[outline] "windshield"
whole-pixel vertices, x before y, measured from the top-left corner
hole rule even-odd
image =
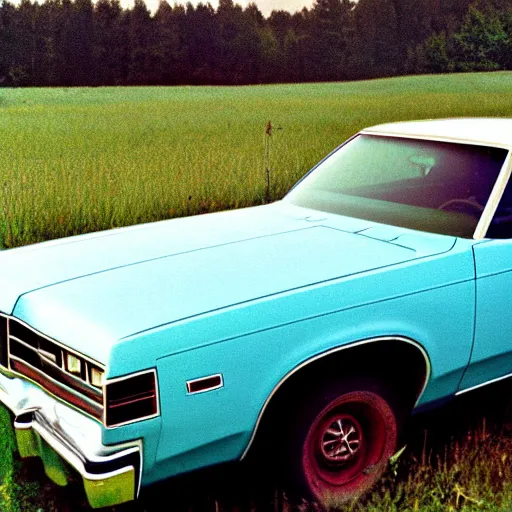
[[[333,213],[424,231],[471,238],[507,154],[506,149],[471,145],[370,135],[359,135],[340,148],[323,161],[284,198],[296,205]]]

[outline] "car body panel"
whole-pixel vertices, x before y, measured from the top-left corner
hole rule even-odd
[[[306,288],[259,299],[246,304],[235,305],[216,312],[166,325],[130,337],[112,347],[111,357],[124,362],[123,370],[127,373],[133,371],[134,365],[149,363],[165,355],[177,354],[235,338],[239,338],[252,333],[323,316],[343,310],[349,310],[371,303],[409,295],[434,288],[448,286],[474,279],[474,269],[471,250],[465,249],[466,243],[462,240],[450,252],[443,254],[355,276],[317,284]],[[136,353],[136,347],[141,344],[143,338],[145,351],[137,354],[137,360],[131,361],[130,354]],[[355,331],[352,341],[356,341],[360,338]]]
[[[450,237],[428,238],[428,244],[418,235],[413,236],[406,230],[394,230],[395,241],[386,241],[361,234],[349,233],[327,226],[308,224],[307,228],[214,246],[146,261],[66,281],[24,294],[18,301],[14,310],[14,315],[49,336],[75,349],[87,346],[88,354],[96,360],[107,362],[112,344],[135,333],[239,304],[371,270],[412,260],[448,250],[455,241]]]
[[[479,386],[483,383],[512,374],[512,324],[506,320],[510,317],[512,306],[512,242],[508,240],[490,240],[474,246],[474,251],[476,267],[476,293],[477,291],[475,341],[471,361],[460,387],[463,390]]]
[[[222,245],[310,226],[304,215],[300,216],[291,212],[287,215],[273,215],[273,208],[254,207],[239,210],[158,222],[62,239],[4,251],[0,255],[1,266],[9,269],[9,274],[1,276],[0,312],[11,313],[19,296],[23,294],[59,283],[117,268],[173,255],[187,253],[217,245]],[[361,226],[360,222],[347,222],[347,229],[357,229]]]
[[[265,401],[286,373],[290,372],[300,364],[332,348],[354,343],[354,338],[371,339],[392,333],[418,341],[427,351],[431,359],[432,374],[420,404],[443,398],[451,394],[458,384],[469,359],[473,334],[472,325],[462,320],[472,317],[474,306],[474,285],[472,279],[450,286],[446,286],[353,308],[250,334],[205,347],[159,359],[157,364],[162,388],[170,390],[162,396],[162,408],[171,411],[179,411],[179,418],[172,414],[162,420],[162,433],[156,459],[156,474],[148,478],[159,478],[159,470],[178,472],[195,469],[203,454],[216,444],[215,455],[218,462],[240,457],[246,447]],[[225,386],[212,392],[190,396],[186,394],[185,380],[222,372]],[[417,311],[424,311],[422,321],[412,320]],[[447,304],[453,304],[449,315],[445,315]],[[307,347],[297,341],[301,339],[308,339]],[[452,355],[449,361],[445,356],[447,349]],[[444,314],[446,321],[439,321]],[[383,359],[383,366],[390,362]],[[357,324],[357,335],[353,330]],[[240,357],[248,353],[251,357]]]
[[[205,451],[218,462],[239,456],[246,448],[266,399],[285,374],[312,358],[333,348],[352,344],[361,340],[393,334],[413,339],[427,351],[432,370],[430,379],[419,405],[445,398],[456,390],[469,359],[473,337],[473,323],[474,303],[474,268],[470,243],[461,240],[450,252],[436,256],[339,280],[334,283],[321,283],[300,292],[293,292],[176,323],[134,336],[115,346],[111,357],[128,362],[139,346],[146,347],[131,364],[145,365],[156,359],[160,385],[162,410],[169,410],[169,416],[162,419],[162,434],[158,448],[153,441],[145,447],[155,456],[155,467],[147,470],[148,482],[157,481],[166,470],[173,474],[198,467]],[[199,395],[186,395],[186,381],[222,372],[224,379],[223,388]],[[125,440],[122,429],[106,430],[103,441],[107,444]],[[206,412],[207,429],[199,419]],[[166,357],[158,357],[170,348],[174,350]],[[301,339],[309,339],[307,344],[297,343]],[[217,423],[219,414],[225,420]],[[447,349],[453,357],[446,358]]]

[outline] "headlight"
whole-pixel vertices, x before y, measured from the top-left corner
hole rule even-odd
[[[100,388],[102,387],[104,380],[104,371],[98,368],[92,366],[91,368],[90,375],[90,381],[93,386]]]
[[[77,375],[81,375],[82,368],[81,361],[79,358],[72,354],[68,353],[67,354],[66,359],[66,363],[67,371],[73,374]]]

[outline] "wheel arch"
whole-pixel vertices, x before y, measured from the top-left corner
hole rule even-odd
[[[333,377],[333,371],[337,368],[337,364],[341,361],[345,376],[361,376],[362,365],[359,360],[363,355],[374,357],[363,373],[373,372],[372,376],[376,375],[390,380],[397,385],[401,384],[405,378],[413,378],[414,386],[409,390],[404,391],[412,409],[421,397],[429,381],[431,374],[431,362],[426,350],[420,343],[411,338],[398,335],[389,335],[363,339],[344,345],[335,347],[312,356],[299,363],[284,375],[277,383],[267,397],[260,410],[250,439],[241,457],[243,460],[254,445],[256,440],[268,424],[279,405],[284,403],[288,404],[290,395],[295,397],[307,388],[312,388],[307,384],[311,378],[319,375],[320,383]],[[406,358],[411,355],[413,360],[404,373],[396,374],[403,363],[402,358]],[[386,366],[379,365],[384,361]]]

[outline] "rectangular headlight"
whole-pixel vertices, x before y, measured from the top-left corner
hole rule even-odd
[[[93,366],[91,366],[90,375],[90,383],[94,386],[100,388],[102,387],[104,380],[104,371],[100,369]]]
[[[80,358],[70,353],[66,353],[66,367],[69,373],[80,376],[82,371],[82,366]]]

